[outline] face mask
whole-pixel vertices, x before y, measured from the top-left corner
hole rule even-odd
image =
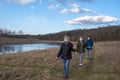
[[[82,41],[82,38],[78,39],[81,41]]]
[[[90,38],[87,39],[90,40]]]
[[[65,42],[67,42],[69,40],[65,38],[64,41]]]

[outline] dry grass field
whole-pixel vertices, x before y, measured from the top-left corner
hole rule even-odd
[[[31,38],[26,39],[28,38],[23,39],[25,38],[14,38],[4,37],[0,37],[0,44],[29,44],[42,43],[51,43],[49,44],[56,43],[54,44],[59,43],[63,42],[62,41],[58,41],[48,40],[43,40]]]
[[[54,49],[40,50],[13,54],[6,54],[0,55],[0,80],[65,80],[63,74],[63,66],[61,60],[56,60],[56,55],[59,49],[57,48]],[[84,62],[84,66],[80,67],[78,66],[79,62],[79,58],[77,53],[75,52],[73,52],[73,58],[71,61],[70,68],[70,72],[69,79],[67,80],[120,80],[120,41],[113,41],[109,42],[99,42],[95,43],[95,46],[93,52],[94,59],[91,61],[87,61],[85,55]]]
[[[18,38],[14,38],[4,37],[0,37],[0,44],[19,44],[24,43],[22,44],[31,43],[31,44],[34,43],[38,43],[40,41],[37,39],[30,39]]]

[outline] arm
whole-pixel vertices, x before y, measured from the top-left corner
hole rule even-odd
[[[57,57],[60,57],[62,52],[62,44],[60,48],[60,49],[57,55]]]
[[[85,43],[84,44],[84,48],[86,48],[87,47]]]
[[[71,46],[71,50],[74,51],[76,51],[76,46],[72,44]]]
[[[78,51],[79,43],[77,41],[76,50],[77,51]]]

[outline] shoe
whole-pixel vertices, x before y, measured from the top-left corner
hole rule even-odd
[[[68,76],[65,76],[65,79],[68,79]]]
[[[88,57],[87,60],[90,60]]]
[[[92,58],[88,59],[91,60],[92,60]]]
[[[83,63],[80,63],[79,66],[83,66]]]

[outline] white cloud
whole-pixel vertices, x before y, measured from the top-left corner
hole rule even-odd
[[[62,6],[62,4],[58,3],[60,4],[53,5],[55,4],[52,4],[47,8],[50,9],[54,10]]]
[[[113,23],[118,21],[120,19],[113,17],[103,15],[99,15],[97,16],[85,16],[77,18],[76,18],[72,20],[65,21],[65,23],[72,25],[95,25],[109,23]]]
[[[72,6],[72,9],[63,9],[60,13],[64,14],[65,13],[94,13],[96,12],[89,9],[83,8],[79,8],[79,5],[78,5],[74,3],[75,4],[70,5]]]
[[[13,2],[23,5],[29,4],[37,1],[35,0],[7,0],[7,2]]]

